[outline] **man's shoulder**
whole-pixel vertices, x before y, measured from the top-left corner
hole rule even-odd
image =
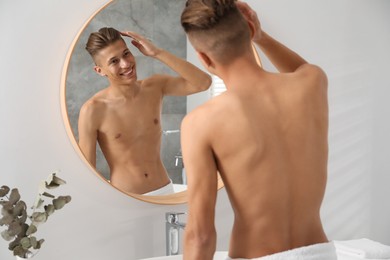
[[[203,104],[195,108],[194,110],[187,114],[183,120],[183,124],[190,125],[194,127],[201,126],[199,127],[207,126],[211,127],[222,114],[225,110],[225,106],[226,100],[230,96],[222,94],[222,95],[213,98],[209,100]]]
[[[87,100],[82,106],[82,108],[85,108],[94,109],[100,106],[104,103],[101,97],[99,97],[95,95],[95,96],[92,97]]]
[[[317,82],[322,84],[327,83],[327,78],[326,74],[322,68],[316,65],[312,64],[304,64],[297,69],[295,73],[297,76],[303,80],[312,81]]]
[[[210,113],[208,102],[207,103],[197,107],[192,111],[187,114],[183,119],[181,123],[181,127],[180,127],[182,134],[181,134],[183,142],[190,140],[197,140],[195,144],[199,145],[203,144],[205,140],[210,140],[210,133],[213,127],[212,117]]]
[[[89,115],[91,115],[95,113],[100,112],[106,107],[105,102],[104,102],[102,97],[98,95],[100,93],[97,93],[97,94],[93,96],[85,102],[82,106],[80,110],[80,114]]]
[[[149,87],[162,86],[162,84],[166,81],[169,76],[168,75],[160,74],[154,74],[140,81],[142,87]]]
[[[327,77],[325,73],[319,66],[311,64],[303,64],[298,69],[293,72],[283,73],[278,73],[274,74],[276,80],[274,80],[273,84],[279,85],[283,86],[284,91],[286,91],[285,86],[288,86],[290,90],[295,93],[299,90],[303,91],[303,93],[310,93],[326,90],[328,85]]]
[[[209,110],[208,108],[207,101],[206,103],[201,105],[197,107],[186,115],[183,119],[182,124],[182,126],[192,127],[202,123],[203,121],[207,121],[208,115],[207,111]]]

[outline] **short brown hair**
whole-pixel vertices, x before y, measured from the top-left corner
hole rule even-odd
[[[113,28],[109,28],[105,27],[100,29],[98,30],[100,31],[91,33],[89,37],[86,45],[86,49],[92,57],[94,59],[97,54],[103,49],[119,40],[123,40],[119,31]]]
[[[236,0],[188,0],[181,16],[181,23],[185,31],[188,35],[195,48],[202,51],[206,49],[214,54],[215,58],[222,62],[231,60],[239,56],[250,44],[250,31],[247,22],[238,9],[235,3]]]

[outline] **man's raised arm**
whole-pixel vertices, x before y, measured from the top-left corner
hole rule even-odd
[[[260,22],[256,13],[247,3],[241,2],[236,2],[237,6],[245,18],[251,26],[254,34],[253,37],[253,42],[259,46],[262,51],[277,69],[281,72],[293,72],[303,65],[308,63],[305,60],[295,52],[290,49],[267,34],[261,28]]]
[[[144,55],[158,59],[180,75],[177,77],[166,76],[163,88],[164,95],[188,95],[207,90],[211,84],[211,77],[206,73],[192,64],[180,58],[165,50],[158,48],[145,38],[137,33],[131,32],[122,32],[122,36],[127,36],[133,39],[132,44],[138,48]]]

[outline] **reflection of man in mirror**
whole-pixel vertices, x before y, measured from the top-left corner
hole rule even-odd
[[[212,73],[222,78],[227,88],[226,92],[209,101],[186,116],[182,123],[182,149],[188,184],[189,214],[185,233],[184,260],[196,259],[211,260],[216,247],[215,208],[217,194],[217,170],[221,175],[234,212],[234,223],[230,241],[229,258],[250,259],[260,259],[264,256],[271,255],[270,259],[336,259],[335,248],[325,234],[320,217],[320,208],[326,187],[328,146],[327,142],[328,126],[327,77],[319,67],[309,64],[296,53],[274,39],[262,30],[256,13],[245,3],[232,0],[188,0],[182,15],[182,25],[205,67]],[[252,42],[259,47],[280,72],[274,73],[266,71],[258,65],[252,51]]]
[[[96,143],[98,142],[110,168],[110,180],[112,185],[124,191],[137,194],[160,195],[173,193],[173,186],[163,165],[160,156],[161,135],[162,131],[160,121],[163,96],[168,95],[183,96],[206,90],[211,84],[211,77],[193,65],[154,45],[143,37],[133,32],[121,33],[112,28],[103,28],[96,32],[92,33],[88,40],[86,48],[92,57],[95,63],[94,69],[98,74],[107,78],[109,83],[108,87],[98,92],[85,103],[80,110],[79,125],[79,145],[84,155],[91,164],[96,167]],[[176,72],[180,76],[157,75],[141,80],[137,80],[137,71],[135,59],[121,36],[132,37],[132,44],[138,48],[144,55],[154,58],[164,63]]]

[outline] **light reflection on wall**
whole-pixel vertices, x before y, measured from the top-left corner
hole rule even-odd
[[[371,97],[367,91],[369,87],[360,84],[345,86],[337,90],[337,79],[333,81],[331,77],[330,82],[334,82],[336,86],[332,86],[334,91],[330,91],[329,99],[330,103],[329,120],[330,127],[329,138],[328,188],[326,194],[325,201],[332,201],[332,204],[325,202],[322,212],[322,218],[330,220],[325,223],[325,228],[328,234],[332,234],[332,239],[339,237],[359,238],[365,234],[369,233],[370,227],[371,180],[370,176],[371,166],[371,144],[372,140],[371,117]],[[346,74],[353,73],[347,69]],[[340,75],[344,80],[348,75],[344,76]],[[366,226],[361,224],[366,222]],[[338,100],[344,100],[339,103]]]

